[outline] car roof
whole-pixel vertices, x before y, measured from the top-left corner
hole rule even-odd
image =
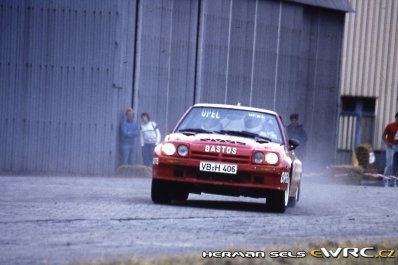
[[[261,112],[269,114],[278,116],[278,114],[274,111],[258,108],[243,106],[237,105],[219,104],[203,103],[199,103],[192,106],[195,107],[204,107],[223,108],[250,111]]]

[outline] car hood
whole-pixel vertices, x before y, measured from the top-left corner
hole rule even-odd
[[[218,145],[235,146],[241,149],[254,149],[259,150],[263,149],[267,150],[271,149],[273,151],[281,151],[284,147],[279,143],[256,141],[255,139],[247,137],[234,136],[221,134],[214,134],[200,133],[189,135],[181,133],[171,133],[165,137],[165,141],[178,142],[197,145],[202,145],[200,144],[209,145]]]

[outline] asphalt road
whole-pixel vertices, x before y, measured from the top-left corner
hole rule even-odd
[[[150,179],[82,177],[31,177],[1,176],[0,181],[0,264],[66,264],[74,261],[136,256],[142,258],[161,256],[174,256],[184,254],[200,254],[205,250],[223,250],[230,247],[257,250],[261,247],[277,244],[287,244],[327,239],[398,239],[398,188],[347,186],[323,183],[324,177],[303,177],[301,199],[295,208],[290,208],[283,214],[268,213],[263,211],[263,200],[257,199],[234,198],[210,195],[191,195],[188,202],[166,206],[154,205],[150,199]]]

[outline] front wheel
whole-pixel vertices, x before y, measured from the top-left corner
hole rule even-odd
[[[290,183],[288,183],[288,185],[285,191],[274,191],[267,197],[266,198],[266,205],[267,209],[273,212],[282,213],[284,213],[287,207],[289,201]]]
[[[171,199],[168,188],[167,187],[164,182],[154,179],[152,179],[151,193],[151,197],[152,201],[156,204],[167,204],[171,202]]]
[[[190,194],[186,191],[182,190],[183,191],[178,191],[174,193],[172,197],[173,197],[173,200],[180,201],[186,201],[188,199],[189,195]]]
[[[291,207],[295,207],[297,202],[299,201],[300,193],[300,184],[299,184],[296,190],[295,195],[294,197],[289,197],[288,206]]]

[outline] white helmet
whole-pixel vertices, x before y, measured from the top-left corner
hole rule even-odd
[[[244,119],[244,121],[245,129],[250,132],[257,132],[261,131],[262,127],[262,124],[261,119],[255,118],[257,117],[246,116]]]

